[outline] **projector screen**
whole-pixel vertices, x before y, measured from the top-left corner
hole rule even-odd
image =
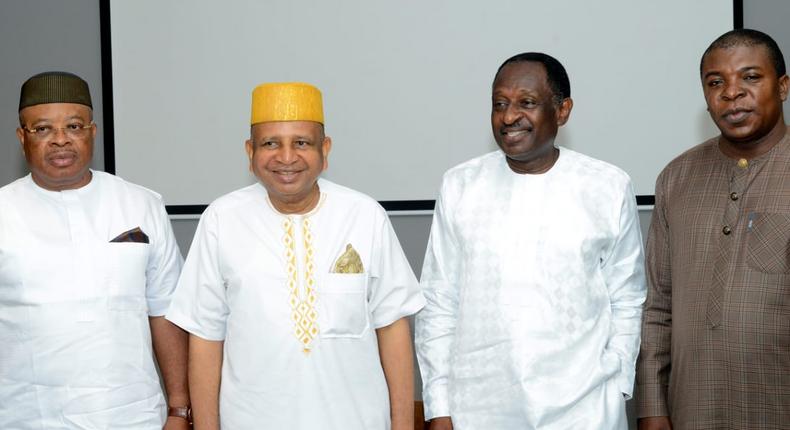
[[[139,0],[110,2],[115,173],[163,194],[167,205],[204,205],[221,195],[253,182],[243,146],[249,135],[250,93],[258,83],[294,81],[311,82],[323,91],[326,133],[334,140],[325,177],[385,201],[435,200],[444,171],[461,162],[496,149],[490,126],[490,92],[494,73],[503,60],[522,51],[543,51],[561,60],[569,73],[574,107],[567,125],[560,129],[557,143],[621,167],[632,177],[637,195],[653,195],[656,175],[674,156],[717,133],[705,109],[699,75],[699,59],[711,40],[733,27],[733,2],[721,0],[605,1],[563,1],[501,0],[489,2],[415,1],[233,0]]]

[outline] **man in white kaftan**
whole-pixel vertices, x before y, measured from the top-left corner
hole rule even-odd
[[[419,310],[423,304],[416,280],[400,247],[385,212],[375,201],[359,193],[320,178],[321,201],[311,212],[301,215],[281,214],[270,205],[265,187],[255,184],[217,199],[204,213],[184,269],[178,292],[167,318],[194,334],[206,339],[225,341],[220,398],[222,428],[317,429],[386,429],[389,424],[389,398],[379,355],[375,331]],[[295,334],[290,291],[287,287],[289,266],[286,254],[290,243],[294,244],[297,273],[315,281],[318,336],[312,340],[309,352],[305,353]],[[349,244],[358,253],[364,273],[337,273],[333,271],[336,263],[346,252]],[[312,272],[307,272],[303,263],[307,254],[312,254]]]
[[[160,195],[109,174],[89,169],[95,125],[91,122],[90,100],[86,82],[75,76],[57,71],[34,76],[22,87],[19,134],[31,173],[0,189],[0,429],[108,429],[151,430],[190,428],[186,418],[169,416],[152,352],[157,351],[171,406],[187,408],[188,400],[186,381],[187,335],[163,318],[183,263]]]
[[[159,195],[104,172],[92,171],[92,182],[78,189],[57,192],[38,187],[28,175],[0,189],[0,336],[3,346],[0,350],[0,429],[126,428],[131,429],[162,429],[165,415],[165,402],[154,363],[148,316],[164,315],[179,274],[181,258]],[[113,238],[137,226],[147,234],[149,242],[110,242]]]
[[[638,347],[641,307],[645,294],[642,245],[634,195],[628,176],[618,168],[567,149],[552,145],[558,127],[566,122],[572,106],[567,76],[558,61],[544,54],[527,53],[509,59],[499,70],[494,84],[492,126],[501,150],[473,159],[449,170],[445,175],[437,204],[421,282],[428,304],[417,317],[417,351],[423,379],[426,418],[433,418],[431,429],[627,429],[624,400],[631,395]]]
[[[305,84],[264,84],[253,93],[253,138],[247,143],[252,169],[262,181],[224,196],[213,202],[203,214],[167,318],[190,332],[195,349],[195,379],[190,371],[195,422],[204,428],[247,429],[404,429],[412,427],[413,383],[411,342],[407,317],[424,307],[424,298],[384,210],[374,199],[317,177],[324,167],[330,141],[323,134],[323,116],[311,111],[321,103],[319,90]],[[268,112],[269,104],[280,106],[283,111]]]

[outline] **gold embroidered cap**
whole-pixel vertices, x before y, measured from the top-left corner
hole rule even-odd
[[[323,124],[324,121],[321,92],[314,86],[306,83],[293,82],[289,83],[267,83],[259,85],[254,89],[252,94],[251,125],[264,122],[283,121],[313,121]]]
[[[27,107],[35,105],[51,103],[73,103],[85,105],[92,108],[91,96],[87,82],[78,76],[67,72],[51,71],[35,75],[26,80],[21,87],[18,111]]]

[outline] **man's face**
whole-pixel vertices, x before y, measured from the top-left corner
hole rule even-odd
[[[537,62],[515,62],[503,67],[494,82],[492,96],[491,124],[495,140],[508,158],[518,161],[528,161],[542,156],[550,152],[559,126],[566,122],[572,105],[569,98],[557,106],[548,82],[544,66]]]
[[[310,121],[282,121],[261,123],[253,125],[251,140],[246,141],[246,148],[250,161],[250,169],[259,179],[265,187],[273,204],[278,208],[299,206],[308,201],[317,189],[317,179],[321,172],[327,168],[327,156],[331,147],[331,139],[324,136],[322,124]]]
[[[729,48],[716,49],[708,53],[703,61],[702,70],[702,80],[704,93],[709,113],[724,138],[732,142],[741,143],[755,142],[765,136],[777,126],[783,124],[782,105],[787,96],[788,88],[788,76],[778,77],[765,47],[761,46],[736,46]]]
[[[90,182],[91,178],[89,168],[93,152],[93,144],[97,127],[91,123],[92,115],[91,109],[85,105],[69,103],[51,103],[26,107],[20,113],[20,119],[24,128],[20,127],[16,131],[34,181],[43,188],[55,191],[80,188]],[[35,134],[26,130],[38,130]]]

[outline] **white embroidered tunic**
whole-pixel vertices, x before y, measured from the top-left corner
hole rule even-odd
[[[380,361],[375,330],[420,310],[425,301],[384,210],[371,198],[320,178],[321,202],[316,209],[305,215],[283,215],[270,206],[265,188],[258,183],[231,193],[212,203],[202,217],[167,318],[195,335],[205,339],[224,342],[220,404],[221,427],[228,429],[266,428],[277,429],[390,429],[388,390]],[[351,245],[363,267],[358,273],[339,273],[338,266],[343,266]],[[314,299],[309,298],[312,284]]]
[[[641,306],[646,296],[642,244],[633,190],[626,174],[612,166],[562,147],[557,163],[543,175],[520,175],[511,171],[502,152],[496,151],[461,164],[445,173],[420,282],[428,303],[417,316],[416,335],[418,358],[423,380],[426,417],[451,416],[455,430],[486,429],[626,429],[624,395],[630,396],[639,341]]]
[[[182,260],[160,195],[106,173],[93,171],[90,183],[79,189],[56,192],[39,188],[29,175],[0,189],[0,429],[103,429],[160,430],[165,422],[166,406],[154,362],[148,316],[164,315],[177,281]],[[110,242],[123,233],[137,227],[148,237],[149,243],[138,241]]]

